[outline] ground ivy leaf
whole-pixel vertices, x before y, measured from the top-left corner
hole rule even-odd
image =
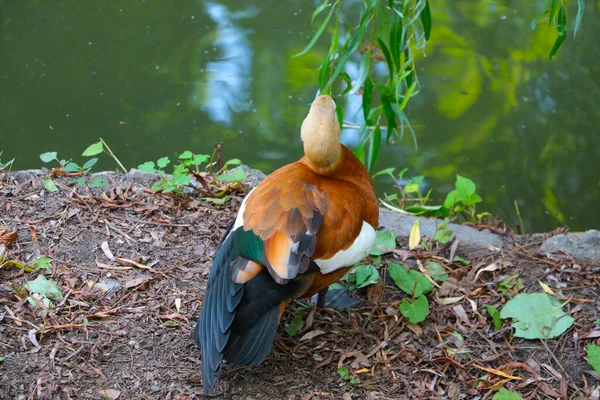
[[[588,362],[597,373],[600,373],[600,346],[589,344],[588,347],[588,352],[587,354],[588,358]]]
[[[288,325],[285,328],[286,333],[290,336],[295,336],[300,328],[302,324],[302,314],[296,314],[293,321]]]
[[[90,178],[89,185],[92,187],[100,188],[109,186],[107,181],[106,180],[106,179],[99,177],[93,177],[91,180]]]
[[[49,299],[58,301],[62,299],[62,290],[55,282],[47,280],[45,276],[39,275],[35,280],[27,282],[25,286],[30,292],[34,293],[38,293],[43,296],[47,297]]]
[[[230,171],[229,170],[228,174],[224,174],[217,177],[217,180],[221,181],[232,182],[238,182],[244,180],[246,177],[246,173],[241,169],[235,169]]]
[[[396,285],[406,293],[417,297],[430,292],[433,290],[433,286],[423,274],[417,271],[413,270],[408,271],[405,267],[397,264],[389,264],[388,269],[391,277],[394,281]]]
[[[164,168],[170,163],[170,159],[167,157],[163,157],[157,160],[157,166],[162,169],[163,168]]]
[[[140,171],[149,172],[156,172],[155,165],[156,164],[152,161],[148,161],[138,166],[138,168]]]
[[[82,154],[82,156],[92,156],[97,155],[103,152],[103,143],[100,141],[96,143],[89,146]]]
[[[379,274],[377,269],[373,266],[369,265],[360,265],[355,267],[356,285],[357,288],[362,288],[374,284],[376,284],[379,278]]]
[[[45,189],[51,192],[59,191],[56,185],[52,179],[48,176],[42,178],[42,182]]]
[[[500,388],[498,392],[493,396],[492,400],[523,400],[523,398],[519,395],[504,388]]]
[[[555,338],[567,330],[574,323],[574,318],[564,313],[562,309],[562,303],[553,297],[543,293],[533,293],[529,294],[519,294],[505,304],[500,315],[502,319],[513,318],[512,328],[515,328],[515,336],[527,339],[538,339]]]
[[[187,150],[180,154],[178,158],[183,160],[190,159],[192,158],[193,154],[191,151]]]
[[[46,274],[52,272],[52,266],[51,264],[52,260],[51,258],[43,257],[39,257],[36,261],[36,265],[34,269],[34,271],[38,271],[42,268],[46,270]]]
[[[411,323],[418,323],[424,321],[428,313],[428,308],[429,304],[427,299],[424,295],[419,297],[411,304],[407,299],[403,299],[399,307],[400,311],[404,317],[408,318]]]
[[[47,152],[39,155],[40,159],[45,163],[51,162],[57,158],[57,152]]]
[[[389,252],[389,249],[395,249],[396,245],[396,233],[391,231],[377,231],[376,234],[375,244],[370,254],[374,256],[378,256]]]
[[[441,282],[448,280],[448,275],[446,269],[439,263],[435,261],[431,260],[427,260],[425,263],[425,268],[429,273],[432,278],[436,281]]]

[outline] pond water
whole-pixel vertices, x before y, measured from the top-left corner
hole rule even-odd
[[[60,157],[82,161],[81,151],[102,136],[128,168],[188,149],[198,153],[211,153],[215,144],[223,142],[225,158],[240,158],[245,164],[269,172],[302,156],[299,127],[316,92],[317,68],[326,53],[329,39],[325,36],[309,55],[291,59],[311,38],[310,16],[318,3],[308,0],[215,1],[169,2],[154,0],[82,2],[78,1],[0,0],[0,148],[3,162],[16,156],[15,169],[40,168],[39,153],[58,149]],[[452,187],[457,173],[475,181],[484,200],[478,211],[488,211],[515,226],[514,199],[518,202],[527,230],[548,230],[566,224],[576,231],[600,226],[600,46],[600,1],[588,1],[580,32],[573,40],[572,31],[554,61],[547,58],[556,35],[544,26],[531,30],[531,20],[543,9],[545,1],[508,1],[436,0],[432,4],[433,31],[426,52],[416,60],[422,89],[409,105],[408,115],[415,129],[418,149],[408,134],[401,143],[382,149],[375,169],[409,167],[408,176],[426,175],[425,183],[439,202]],[[358,98],[342,99],[348,122],[358,122],[359,113],[351,111]],[[389,181],[377,178],[378,193],[394,191]],[[349,144],[356,140],[356,130],[344,131],[344,138]],[[108,157],[100,162],[100,170],[117,167]],[[571,29],[576,12],[574,0],[568,11]],[[356,6],[356,1],[344,1],[344,7]]]

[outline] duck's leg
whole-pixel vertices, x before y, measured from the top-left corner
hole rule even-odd
[[[318,296],[316,304],[318,308],[325,308],[326,304],[326,296],[329,288],[328,286],[318,292]]]

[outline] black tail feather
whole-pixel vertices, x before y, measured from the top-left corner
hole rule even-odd
[[[256,365],[262,363],[269,353],[273,344],[276,335],[279,318],[279,307],[274,307],[267,313],[251,328],[245,332],[241,337],[232,335],[225,351],[224,358],[229,361],[241,364]]]

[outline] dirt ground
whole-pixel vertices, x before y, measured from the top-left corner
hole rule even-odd
[[[180,201],[150,191],[151,177],[109,174],[110,189],[67,188],[67,177],[55,177],[59,190],[51,193],[43,188],[40,176],[17,173],[0,175],[0,245],[8,246],[0,272],[0,360],[0,399],[201,399],[201,355],[190,336],[198,315],[210,266],[219,239],[238,208],[246,188],[240,188],[224,206],[199,199]],[[528,399],[589,399],[597,393],[600,381],[585,359],[587,343],[599,344],[600,330],[593,322],[600,316],[598,268],[535,253],[540,243],[516,237],[513,245],[489,257],[474,259],[463,253],[470,265],[449,263],[451,248],[414,252],[398,251],[385,257],[380,273],[385,276],[387,261],[412,266],[433,256],[449,270],[450,279],[429,296],[430,312],[423,324],[409,324],[397,310],[404,295],[390,281],[352,293],[362,304],[350,310],[316,309],[305,303],[296,303],[284,316],[273,351],[261,367],[226,366],[216,387],[220,399],[489,399],[503,386]],[[499,307],[518,292],[541,292],[539,280],[568,297],[564,310],[575,318],[575,324],[557,339],[545,341],[515,339],[508,321],[497,331],[484,306],[488,303]],[[43,272],[18,268],[8,260],[31,266],[41,256],[53,259],[46,278],[59,283],[64,296],[49,309],[29,303],[25,285]],[[496,284],[506,277],[519,272],[524,287],[501,292]],[[289,336],[283,328],[300,312],[303,323],[297,335]],[[348,366],[350,380],[342,380],[337,367]],[[398,248],[407,250],[403,241]]]

